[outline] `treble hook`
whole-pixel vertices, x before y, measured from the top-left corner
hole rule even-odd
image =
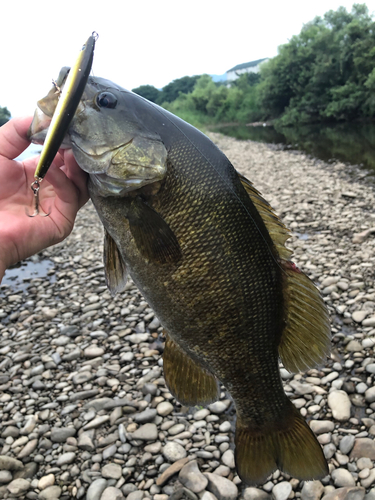
[[[30,217],[34,217],[38,215],[43,216],[41,217],[46,217],[50,215],[50,211],[49,213],[45,213],[44,211],[40,209],[39,201],[39,197],[40,183],[42,179],[38,180],[36,178],[31,185],[31,188],[34,194],[34,213],[30,215],[30,214],[27,208],[24,210],[26,210],[26,214]]]

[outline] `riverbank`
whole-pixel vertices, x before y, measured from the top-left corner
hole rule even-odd
[[[219,402],[206,409],[185,408],[175,402],[165,386],[162,371],[160,323],[131,282],[124,293],[112,299],[105,285],[102,261],[102,229],[91,203],[80,212],[72,235],[64,242],[43,252],[38,260],[50,260],[45,277],[30,277],[26,289],[1,286],[0,293],[0,482],[0,498],[61,499],[77,498],[95,500],[152,498],[158,500],[185,498],[209,500],[238,498],[268,500],[272,495],[277,500],[300,497],[304,500],[354,500],[375,500],[375,442],[375,391],[374,387],[375,363],[375,288],[374,281],[375,239],[370,235],[362,244],[353,244],[353,236],[375,226],[375,189],[363,178],[364,172],[341,164],[329,165],[296,152],[281,151],[264,144],[237,140],[217,134],[210,134],[238,170],[250,179],[293,232],[288,246],[294,250],[294,260],[320,287],[331,314],[333,338],[332,354],[323,367],[293,376],[282,370],[286,393],[311,423],[329,461],[330,475],[321,481],[304,483],[277,472],[262,486],[244,489],[235,473],[233,457],[233,408],[224,391]]]

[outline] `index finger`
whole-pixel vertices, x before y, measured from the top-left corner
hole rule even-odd
[[[0,128],[0,155],[8,159],[12,160],[18,156],[30,145],[30,141],[27,135],[28,130],[32,121],[32,117],[19,117],[10,120]]]

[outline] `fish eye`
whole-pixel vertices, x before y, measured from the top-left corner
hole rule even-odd
[[[96,100],[96,104],[101,108],[115,108],[117,103],[117,99],[115,95],[109,92],[102,92],[97,95]]]

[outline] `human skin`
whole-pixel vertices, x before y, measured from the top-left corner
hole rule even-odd
[[[21,117],[12,119],[0,128],[0,283],[8,267],[37,253],[50,246],[60,242],[66,238],[72,230],[77,212],[87,201],[89,197],[87,189],[87,175],[78,167],[71,150],[60,150],[41,185],[40,192],[40,201],[41,207],[49,216],[27,217],[26,210],[33,213],[34,196],[30,187],[34,179],[34,173],[38,160],[38,156],[20,162],[15,160],[30,144],[27,133],[33,117]]]

